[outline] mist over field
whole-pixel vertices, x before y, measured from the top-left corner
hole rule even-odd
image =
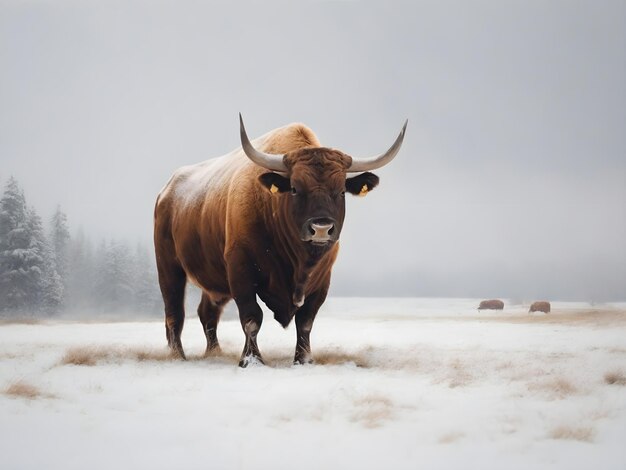
[[[626,299],[626,35],[624,2],[313,2],[140,2],[22,2],[0,1],[0,183],[3,187],[12,175],[45,221],[52,215],[58,203],[67,215],[72,237],[80,227],[96,246],[103,239],[150,246],[154,197],[176,168],[226,153],[239,145],[237,113],[242,111],[251,137],[296,120],[310,125],[323,143],[361,157],[386,150],[407,117],[410,121],[404,146],[395,161],[380,171],[381,185],[365,198],[349,199],[340,255],[334,271],[330,295],[493,297],[607,301]]]

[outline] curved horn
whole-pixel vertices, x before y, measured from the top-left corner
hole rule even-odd
[[[283,156],[281,155],[266,154],[255,149],[252,145],[247,135],[241,114],[239,112],[240,126],[240,134],[242,147],[247,157],[255,163],[269,170],[280,172],[286,172],[287,169],[283,161]]]
[[[393,145],[384,153],[377,156],[364,159],[359,159],[353,158],[353,161],[350,167],[347,171],[352,173],[357,172],[363,172],[373,170],[382,167],[391,161],[399,151],[402,145],[408,121],[408,118],[404,124],[400,133]]]

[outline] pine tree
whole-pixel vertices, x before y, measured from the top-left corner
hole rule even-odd
[[[109,266],[111,302],[114,309],[131,309],[134,297],[133,282],[133,263],[129,247],[123,242],[115,241],[110,245],[109,256]]]
[[[56,268],[55,256],[53,249],[45,236],[41,219],[31,207],[27,212],[27,225],[30,238],[28,272],[30,290],[29,301],[30,307],[35,310],[40,310],[49,314],[57,312],[63,299],[64,293],[64,287]]]
[[[62,296],[63,288],[54,265],[54,255],[44,233],[41,219],[33,208],[27,208],[25,198],[15,179],[11,178],[8,182],[3,196],[0,202],[0,310],[33,314],[41,310],[48,312],[56,311]]]
[[[3,196],[0,202],[0,311],[16,311],[26,307],[28,300],[28,273],[26,267],[26,263],[30,241],[27,229],[26,203],[24,196],[15,179],[11,177],[7,183]]]
[[[101,311],[113,311],[126,310],[132,307],[134,294],[133,287],[133,263],[128,246],[122,242],[114,240],[108,244],[103,241],[99,247],[96,256],[95,290],[94,296]]]
[[[55,268],[62,281],[65,291],[67,290],[68,280],[69,247],[70,235],[67,224],[67,217],[65,213],[61,211],[60,205],[57,208],[51,220],[50,242],[54,251]],[[62,302],[65,300],[62,297]]]

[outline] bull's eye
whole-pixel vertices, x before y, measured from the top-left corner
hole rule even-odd
[[[346,194],[345,190],[343,191],[341,191],[340,195],[343,197],[345,197],[345,192]]]
[[[297,193],[297,191],[295,187],[291,187],[291,193],[292,195],[296,195]]]

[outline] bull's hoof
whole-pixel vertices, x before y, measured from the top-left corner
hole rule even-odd
[[[174,359],[177,359],[185,361],[187,360],[186,356],[182,347],[171,347],[170,345],[170,357]]]
[[[218,345],[214,345],[214,346],[206,348],[204,355],[205,358],[219,356],[223,353],[222,352],[221,347]]]
[[[241,358],[239,363],[239,367],[242,368],[246,368],[249,366],[260,366],[265,365],[263,359],[259,356],[248,355]]]
[[[294,359],[293,364],[296,365],[305,365],[309,364],[311,365],[315,363],[313,359],[310,355],[306,355],[308,356],[296,356]]]

